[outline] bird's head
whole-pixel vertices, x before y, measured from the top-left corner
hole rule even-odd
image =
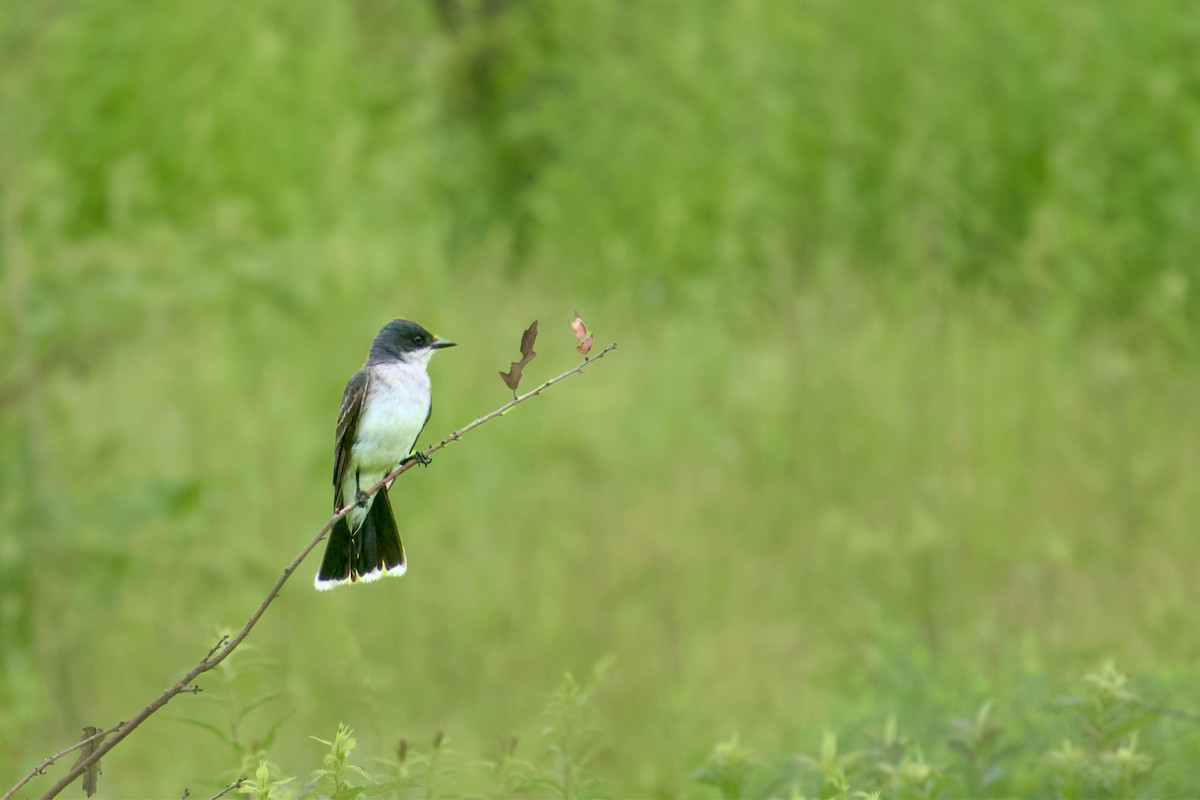
[[[375,337],[368,358],[368,364],[400,361],[408,363],[427,364],[433,353],[440,349],[455,346],[457,342],[435,336],[419,324],[405,319],[394,319],[386,324]]]

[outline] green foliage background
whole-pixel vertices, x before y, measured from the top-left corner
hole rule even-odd
[[[535,759],[545,697],[564,675],[615,658],[596,699],[595,791],[614,796],[714,794],[696,775],[717,742],[736,742],[781,761],[818,750],[826,730],[861,736],[893,717],[929,744],[988,699],[1022,749],[1049,753],[1071,729],[1044,712],[1053,697],[1107,657],[1138,676],[1147,702],[1200,710],[1197,449],[1199,438],[1200,7],[1179,2],[806,0],[663,3],[527,0],[8,3],[0,14],[0,776],[16,776],[90,726],[124,720],[248,614],[287,560],[329,516],[332,429],[342,386],[384,320],[406,314],[464,345],[435,359],[431,440],[502,403],[500,379],[530,319],[543,330],[527,383],[575,363],[569,316],[577,307],[602,341],[621,342],[613,359],[478,432],[392,491],[412,564],[405,579],[324,595],[309,589],[310,562],[251,637],[260,669],[204,683],[208,699],[181,697],[112,755],[100,783],[104,796],[178,796],[184,786],[222,786],[246,755],[196,724],[223,732],[254,701],[234,735],[250,753],[275,729],[267,755],[286,775],[309,771],[340,721],[354,727],[359,752],[390,755],[397,741],[449,733],[460,752],[496,759],[514,731]],[[1195,722],[1178,716],[1140,734],[1157,759],[1143,793],[1195,793],[1200,742]],[[999,795],[1049,790],[1011,770],[993,789]]]

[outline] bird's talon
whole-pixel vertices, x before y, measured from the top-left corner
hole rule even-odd
[[[369,496],[365,491],[359,490],[356,497],[356,504],[358,508],[366,508],[369,498]]]
[[[431,459],[422,452],[419,451],[408,456],[401,461],[401,466],[411,461],[415,461],[426,468],[431,463]]]

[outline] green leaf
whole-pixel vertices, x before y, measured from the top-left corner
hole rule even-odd
[[[374,779],[361,767],[356,765],[348,764],[344,767],[344,772],[353,774],[364,780],[374,783]]]
[[[223,742],[229,745],[236,751],[240,751],[238,743],[233,740],[229,733],[218,726],[214,724],[204,721],[186,717],[169,717],[169,719],[196,727],[211,733]]]
[[[1155,721],[1159,715],[1152,711],[1146,711],[1134,714],[1120,723],[1105,731],[1099,742],[1104,746],[1111,746],[1129,734]]]
[[[272,700],[279,698],[288,696],[288,692],[279,691],[266,694],[252,701],[240,709],[236,715],[238,722],[242,720],[253,711],[261,707]]]
[[[322,769],[318,769],[309,773],[304,780],[301,789],[301,795],[307,795],[312,794],[316,786],[323,780],[333,775],[330,771]]]
[[[294,716],[294,712],[290,712],[278,720],[268,728],[266,732],[257,744],[257,749],[266,750],[272,746],[282,726]]]
[[[373,798],[399,792],[410,787],[411,782],[400,779],[396,779],[379,783],[370,787],[367,787],[360,790],[361,796],[368,798]]]

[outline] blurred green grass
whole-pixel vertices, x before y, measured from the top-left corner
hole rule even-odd
[[[302,770],[312,743],[346,721],[369,754],[447,730],[464,753],[485,754],[515,731],[535,741],[544,697],[563,675],[615,657],[598,711],[604,743],[595,768],[613,795],[694,795],[693,770],[733,731],[762,752],[812,751],[824,729],[859,728],[892,714],[925,732],[993,697],[1010,712],[1111,656],[1177,707],[1199,709],[1194,467],[1200,380],[1195,370],[1197,245],[1198,11],[1172,3],[763,3],[663,5],[378,2],[137,5],[114,1],[85,5],[10,2],[0,14],[0,171],[4,308],[0,333],[0,773],[16,775],[91,725],[124,719],[250,612],[284,563],[328,517],[332,426],[342,386],[384,320],[406,314],[464,345],[435,359],[431,441],[505,401],[499,378],[531,318],[543,331],[527,382],[575,363],[568,319],[577,307],[615,356],[405,475],[393,494],[412,565],[405,579],[323,596],[309,590],[307,564],[250,640],[270,666],[255,687],[287,692],[260,713],[292,715],[269,752],[285,769]],[[229,748],[178,720],[161,718],[114,752],[100,785],[110,796],[159,796],[231,769]],[[1194,786],[1195,730],[1162,735],[1157,790]],[[167,715],[210,718],[204,700],[179,698]]]

